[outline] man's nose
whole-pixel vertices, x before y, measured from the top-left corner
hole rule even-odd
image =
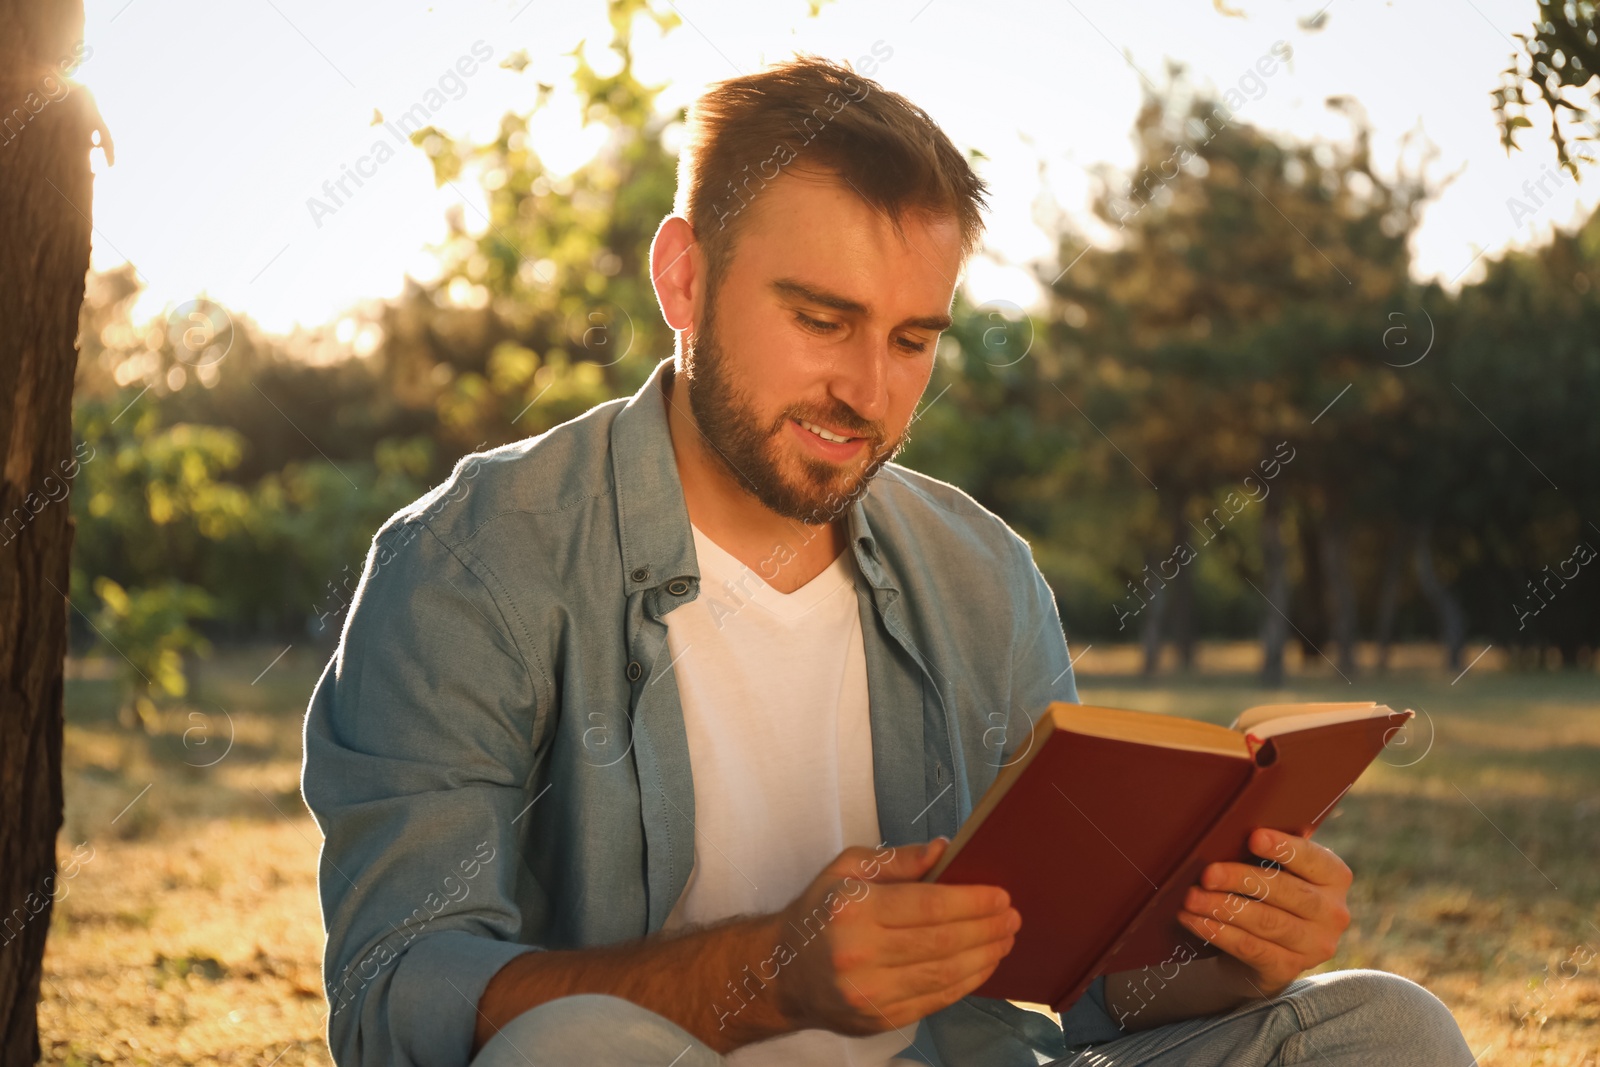
[[[889,353],[886,339],[865,336],[864,332],[859,343],[842,347],[833,370],[830,392],[833,396],[850,407],[862,419],[876,423],[886,417],[888,406],[887,383]]]

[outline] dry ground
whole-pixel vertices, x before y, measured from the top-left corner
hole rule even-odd
[[[148,738],[119,727],[111,663],[72,663],[67,696],[67,822],[58,846],[64,873],[53,921],[40,1014],[46,1064],[102,1063],[282,1065],[327,1064],[319,967],[322,937],[315,881],[318,832],[298,796],[301,716],[326,653],[297,646],[254,681],[280,650],[263,648],[224,653],[200,666],[190,701],[166,712],[160,731]],[[1376,966],[1423,982],[1451,1006],[1484,1067],[1600,1066],[1600,678],[1594,674],[1518,675],[1500,670],[1492,651],[1454,683],[1431,649],[1412,650],[1388,676],[1362,675],[1350,686],[1318,661],[1295,672],[1287,689],[1266,693],[1251,681],[1249,648],[1208,648],[1196,674],[1143,681],[1131,649],[1089,649],[1078,665],[1085,702],[1172,712],[1226,722],[1242,707],[1282,699],[1369,698],[1418,710],[1416,723],[1356,785],[1317,834],[1356,870],[1352,926],[1330,968]]]

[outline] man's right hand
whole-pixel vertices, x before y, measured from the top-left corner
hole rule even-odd
[[[796,951],[773,982],[777,1007],[796,1029],[819,1028],[860,1036],[910,1025],[977,990],[1013,946],[1020,919],[1005,890],[990,886],[952,886],[919,882],[950,844],[942,836],[924,846],[901,846],[885,859],[884,851],[855,846],[840,853],[777,918],[777,935]]]
[[[947,886],[919,882],[949,846],[942,837],[924,847],[848,848],[832,861],[790,905],[778,913],[732,919],[703,928],[607,946],[527,952],[509,961],[492,977],[480,999],[472,1048],[474,1053],[520,1012],[558,998],[581,993],[604,993],[630,1000],[674,1021],[720,1053],[799,1029],[820,1028],[860,1036],[905,1027],[975,991],[1012,947],[1020,918],[1003,889],[981,886]],[[789,945],[790,954],[773,954],[774,945]]]

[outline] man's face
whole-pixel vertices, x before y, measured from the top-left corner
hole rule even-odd
[[[902,241],[887,218],[833,178],[790,170],[756,194],[736,243],[735,253],[714,294],[708,292],[699,322],[684,336],[684,373],[691,409],[710,453],[725,465],[736,482],[778,514],[812,524],[835,520],[865,490],[871,477],[903,447],[914,409],[930,378],[938,333],[946,327],[960,260],[960,232],[955,218],[904,214]]]

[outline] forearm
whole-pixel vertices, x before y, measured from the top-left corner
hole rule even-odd
[[[609,994],[631,1001],[673,1021],[720,1053],[797,1028],[783,1015],[766,983],[745,980],[781,939],[773,916],[736,919],[676,935],[657,935],[638,941],[592,949],[529,952],[515,958],[492,977],[480,1000],[473,1046],[473,1055],[503,1026],[525,1010],[564,996],[591,993]]]
[[[1261,998],[1263,992],[1249,986],[1229,964],[1227,956],[1216,956],[1180,963],[1175,976],[1163,977],[1156,966],[1108,974],[1104,990],[1107,1009],[1113,1021],[1130,1033],[1186,1019],[1225,1013],[1248,1001]]]

